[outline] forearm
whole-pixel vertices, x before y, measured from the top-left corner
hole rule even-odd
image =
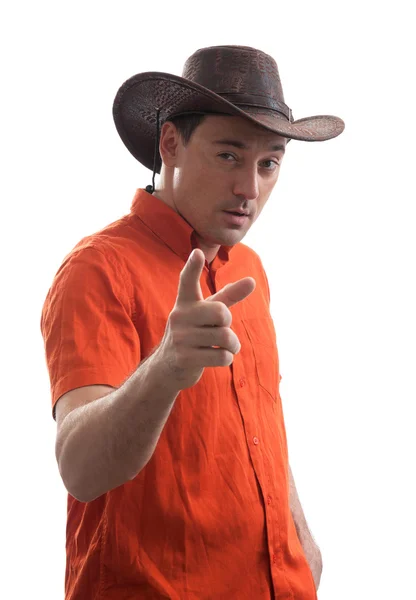
[[[319,586],[323,567],[321,551],[314,540],[306,522],[297,492],[292,472],[289,465],[289,480],[290,508],[300,543],[303,549],[305,557],[310,567],[316,589],[317,590]]]
[[[165,370],[156,352],[146,359],[123,385],[106,396],[74,410],[64,420],[57,445],[61,447],[58,462],[62,478],[69,493],[79,500],[85,502],[91,501],[106,492],[121,485],[136,476],[151,458],[168,417],[180,390],[166,377]]]
[[[292,472],[290,465],[289,466],[289,503],[291,512],[295,525],[299,539],[301,542],[305,539],[313,539],[310,531],[307,524],[306,520],[298,495]]]

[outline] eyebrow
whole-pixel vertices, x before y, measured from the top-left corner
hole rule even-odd
[[[219,139],[221,140],[216,140],[212,143],[216,144],[236,147],[240,149],[249,149],[249,147],[241,141],[232,139]],[[269,148],[269,150],[274,151],[280,151],[285,152],[285,145],[281,144],[272,144]]]

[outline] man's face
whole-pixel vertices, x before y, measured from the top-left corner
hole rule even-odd
[[[285,150],[286,138],[260,128],[243,118],[223,116],[210,115],[195,129],[186,147],[172,123],[165,124],[162,130],[161,147],[169,149],[168,167],[173,167],[173,177],[169,197],[163,199],[180,213],[185,220],[194,228],[202,248],[207,249],[213,260],[220,245],[234,245],[241,241],[260,214],[276,183]],[[249,211],[249,216],[244,218],[242,224],[233,223],[225,211],[243,208]]]

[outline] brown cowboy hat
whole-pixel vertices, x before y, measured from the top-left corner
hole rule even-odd
[[[335,116],[321,115],[294,120],[290,109],[285,103],[277,65],[272,57],[256,49],[242,46],[217,46],[197,50],[185,63],[182,77],[162,72],[146,72],[135,75],[127,80],[119,89],[114,101],[113,114],[116,127],[121,138],[132,155],[146,167],[160,173],[161,161],[159,152],[155,156],[159,125],[175,116],[185,114],[206,114],[215,113],[244,117],[268,130],[287,138],[305,141],[324,141],[338,136],[345,128],[343,120]]]

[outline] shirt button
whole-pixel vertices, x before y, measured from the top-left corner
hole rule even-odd
[[[277,558],[275,554],[273,554],[272,560],[273,558],[273,563],[276,563],[277,562]]]
[[[253,438],[253,443],[256,445],[260,444],[259,443],[259,439],[256,437]]]
[[[267,503],[270,505],[272,501],[272,499],[270,495],[267,497]]]

